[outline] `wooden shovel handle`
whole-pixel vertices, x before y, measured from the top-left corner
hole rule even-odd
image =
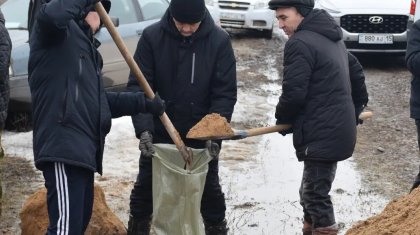
[[[134,60],[125,44],[112,22],[101,2],[95,3],[95,10],[99,15],[105,26],[109,32],[115,43],[128,65],[132,72],[135,76],[140,86],[143,88],[144,92],[148,98],[153,99],[155,95],[153,91],[144,76],[137,64]],[[180,152],[184,159],[187,163],[191,163],[191,156],[187,150],[187,149],[179,134],[170,120],[166,113],[159,117],[177,148]]]

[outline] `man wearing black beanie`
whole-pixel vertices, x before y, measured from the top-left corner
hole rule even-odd
[[[166,102],[167,106],[166,112],[186,145],[193,148],[205,148],[207,142],[185,138],[188,131],[204,116],[211,113],[217,113],[226,118],[230,121],[236,101],[237,90],[236,83],[236,63],[229,35],[222,29],[215,24],[205,6],[204,0],[172,0],[168,9],[165,14],[159,22],[146,28],[141,37],[135,52],[134,58],[155,93],[157,92]],[[159,119],[151,116],[142,114],[132,117],[136,135],[140,140],[139,147],[141,151],[139,169],[139,173],[130,197],[130,216],[128,226],[128,235],[149,235],[153,209],[152,186],[152,165],[153,143],[173,143]],[[218,153],[214,153],[213,160],[209,162],[209,166],[201,202],[201,214],[203,218],[206,235],[222,235],[227,234],[227,223],[225,219],[225,199],[219,182],[218,169]],[[130,73],[127,88],[132,91],[137,91],[141,90],[134,75]],[[221,142],[213,142],[211,146],[221,146]],[[165,233],[172,234],[170,230]]]
[[[289,37],[284,49],[284,65],[282,87],[282,93],[277,104],[275,116],[278,124],[291,124],[292,128],[285,132],[281,132],[282,136],[293,132],[293,142],[298,160],[303,162],[303,175],[299,192],[300,200],[303,210],[303,235],[338,235],[338,228],[335,218],[332,202],[329,194],[336,173],[337,163],[352,156],[356,140],[356,124],[360,123],[355,108],[362,111],[368,100],[362,69],[356,58],[349,55],[342,39],[343,35],[340,27],[326,11],[314,8],[314,0],[270,0],[269,5],[270,9],[275,10],[280,27]],[[358,87],[352,91],[352,87]]]

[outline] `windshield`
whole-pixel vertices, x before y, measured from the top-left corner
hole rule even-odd
[[[9,0],[1,5],[1,9],[4,15],[6,22],[6,28],[9,29],[27,29],[27,21],[28,13],[29,1],[31,0]]]

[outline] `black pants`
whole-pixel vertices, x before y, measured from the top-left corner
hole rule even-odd
[[[142,156],[141,155],[139,165],[139,173],[130,196],[130,214],[136,219],[140,220],[148,218],[152,215],[153,211],[152,184],[152,159]],[[219,183],[218,168],[218,159],[210,161],[201,203],[201,213],[205,222],[217,224],[224,220],[226,208],[224,195]]]
[[[83,235],[89,223],[92,214],[93,202],[94,172],[86,169],[56,162],[46,163],[43,167],[43,174],[45,181],[45,185],[47,189],[47,200],[49,223],[46,235],[58,234],[79,235]]]
[[[304,214],[304,220],[312,224],[313,228],[323,227],[327,227],[335,224],[335,219],[333,206],[329,194],[332,184],[334,180],[337,166],[336,162],[329,163],[323,162],[305,161],[301,186],[299,191],[300,195],[300,204],[302,205]]]

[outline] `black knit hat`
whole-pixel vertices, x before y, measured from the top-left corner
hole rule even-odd
[[[305,16],[310,13],[310,12],[314,7],[314,0],[270,0],[268,4],[270,9],[275,10],[280,7],[295,7],[297,10],[301,15]]]
[[[173,17],[178,21],[184,23],[195,23],[199,22],[203,20],[205,16],[206,9],[204,0],[171,0],[169,8],[169,10],[172,16]]]

